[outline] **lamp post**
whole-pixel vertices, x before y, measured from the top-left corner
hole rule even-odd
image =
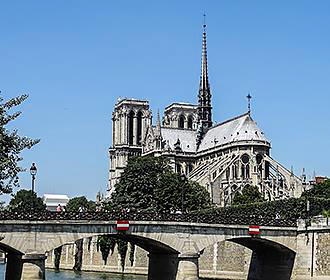
[[[182,181],[181,188],[181,211],[183,214],[184,210],[184,190],[186,179],[186,178],[185,174],[181,174],[180,177],[181,183]]]
[[[32,194],[32,209],[34,209],[34,202],[33,195],[35,187],[35,178],[37,173],[37,169],[34,162],[33,164],[32,162],[32,165],[30,169],[30,173],[32,177],[32,190],[31,188]]]

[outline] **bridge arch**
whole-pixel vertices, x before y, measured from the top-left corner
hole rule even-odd
[[[7,244],[0,242],[0,250],[6,252],[4,253],[13,254],[18,256],[22,256],[24,253],[12,247]]]
[[[73,243],[78,240],[85,238],[88,238],[102,236],[111,236],[124,241],[130,242],[150,253],[157,254],[179,254],[178,251],[167,244],[152,238],[133,234],[108,233],[100,233],[98,234],[85,234],[77,236],[72,236],[68,238],[60,238],[60,242],[56,242],[46,251],[50,251],[63,245]]]
[[[255,237],[238,237],[226,240],[246,247],[252,250],[252,254],[248,274],[248,279],[288,280],[290,280],[292,274],[296,253],[295,251],[282,244],[268,239]]]

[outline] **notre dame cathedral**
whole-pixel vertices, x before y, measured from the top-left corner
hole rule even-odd
[[[175,172],[184,174],[190,179],[198,182],[209,191],[213,203],[222,206],[230,205],[235,193],[241,191],[247,185],[257,186],[267,200],[273,200],[300,196],[307,184],[305,175],[298,177],[270,156],[271,143],[250,115],[250,105],[247,112],[218,124],[214,124],[212,120],[212,112],[211,91],[208,76],[208,70],[206,40],[206,26],[204,25],[202,37],[202,61],[198,97],[198,104],[180,103],[173,103],[166,107],[161,121],[159,113],[158,113],[156,125],[152,124],[152,114],[149,108],[149,102],[144,100],[128,99],[128,98],[118,101],[112,114],[112,146],[109,150],[110,163],[108,191],[110,195],[114,187],[127,163],[128,159],[133,156],[163,156],[169,159],[171,165]],[[252,96],[248,95],[249,101]]]

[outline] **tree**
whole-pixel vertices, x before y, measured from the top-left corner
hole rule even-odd
[[[69,200],[67,204],[66,209],[67,211],[71,211],[75,212],[79,211],[80,207],[86,211],[95,211],[95,202],[91,201],[88,201],[86,197],[84,196],[79,196],[81,197],[76,197]]]
[[[233,205],[249,204],[253,203],[264,202],[266,201],[256,186],[247,186],[243,188],[242,193],[238,192],[235,195],[232,204]]]
[[[115,186],[115,191],[112,195],[111,200],[111,205],[116,209],[128,208],[132,210],[154,211],[164,213],[174,212],[178,210],[193,211],[211,207],[210,197],[206,189],[199,185],[198,183],[187,180],[181,180],[181,176],[173,172],[167,160],[161,157],[136,157],[129,160],[127,165],[123,172],[119,181]]]
[[[22,112],[15,112],[11,114],[8,111],[14,107],[19,105],[27,99],[28,95],[22,95],[18,97],[13,98],[6,102],[4,102],[0,95],[0,194],[7,193],[11,193],[14,187],[19,187],[19,181],[18,174],[24,170],[23,168],[18,166],[18,162],[22,160],[22,158],[20,155],[21,151],[27,148],[29,149],[41,140],[33,140],[26,137],[22,137],[17,134],[17,130],[10,131],[5,128],[9,123],[17,118]]]
[[[321,183],[316,185],[311,189],[303,192],[302,194],[302,198],[317,198],[330,199],[330,180],[327,180],[323,183]]]
[[[29,190],[21,189],[23,190],[20,190],[14,195],[9,204],[9,209],[22,212],[39,211],[44,211],[46,210],[46,206],[43,202],[42,198],[38,197],[36,193]]]

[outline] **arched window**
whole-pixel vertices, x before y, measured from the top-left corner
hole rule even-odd
[[[239,174],[238,169],[239,171],[238,165],[238,161],[236,161],[233,165],[233,176],[236,180],[238,177],[238,172]]]
[[[128,116],[128,141],[129,145],[133,145],[133,141],[134,127],[133,128],[134,124],[134,113],[135,112],[131,111]]]
[[[176,164],[176,171],[179,175],[180,174],[182,173],[181,165],[180,164]]]
[[[246,166],[246,178],[250,178],[250,166],[248,163]]]
[[[257,154],[256,157],[256,161],[258,165],[261,164],[263,158],[262,154]]]
[[[264,178],[267,179],[269,178],[269,169],[270,165],[268,161],[265,161],[265,167]]]
[[[192,129],[193,127],[193,120],[191,116],[189,117],[188,118],[188,129]]]
[[[184,128],[184,117],[182,114],[179,118],[178,128],[179,127],[180,128]]]
[[[142,134],[142,113],[140,110],[137,115],[137,145],[141,146]]]
[[[244,164],[247,164],[249,161],[249,156],[247,154],[243,154],[241,158],[241,159]]]
[[[241,166],[241,175],[242,179],[245,179],[245,166],[243,163]]]

